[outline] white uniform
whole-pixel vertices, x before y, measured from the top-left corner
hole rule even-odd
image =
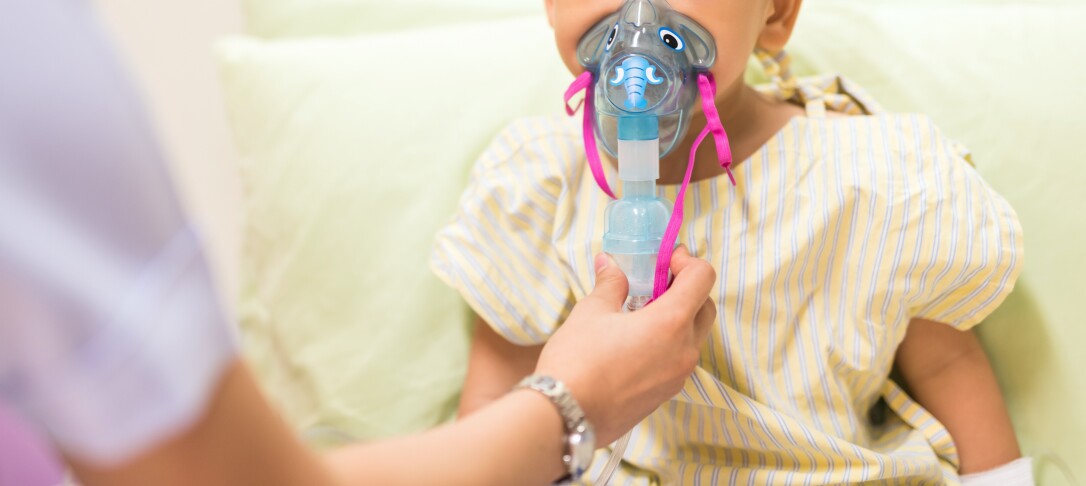
[[[215,293],[212,276],[200,243],[181,210],[143,110],[124,71],[98,27],[90,6],[79,0],[0,0],[0,399],[11,402],[40,424],[68,454],[107,465],[127,459],[196,420],[225,367],[236,358],[236,343]]]

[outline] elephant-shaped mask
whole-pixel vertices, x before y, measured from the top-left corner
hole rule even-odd
[[[683,137],[698,95],[698,74],[708,72],[716,57],[715,43],[708,31],[688,17],[673,10],[666,0],[626,0],[617,12],[607,17],[589,31],[580,41],[577,54],[580,62],[593,77],[596,115],[595,129],[606,150],[613,156],[617,156],[617,139],[648,140],[659,137],[661,157],[669,153]],[[623,133],[619,132],[619,118],[644,118],[643,123],[623,123]]]

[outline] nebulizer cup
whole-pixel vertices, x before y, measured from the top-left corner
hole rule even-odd
[[[671,203],[657,196],[656,181],[659,176],[659,140],[655,138],[648,140],[618,140],[619,161],[619,179],[621,183],[621,197],[608,203],[605,214],[605,231],[603,239],[603,251],[611,256],[627,277],[629,284],[629,291],[625,309],[633,311],[643,307],[652,299],[658,254],[671,213]],[[633,122],[620,120],[620,127]]]

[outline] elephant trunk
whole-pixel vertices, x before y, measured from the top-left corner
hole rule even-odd
[[[648,106],[645,97],[647,85],[652,84],[661,84],[664,80],[657,77],[656,69],[645,57],[635,55],[627,58],[617,68],[615,78],[610,82],[614,85],[623,85],[626,93],[625,107],[629,109],[642,110]]]

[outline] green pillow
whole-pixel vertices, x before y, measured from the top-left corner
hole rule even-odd
[[[294,0],[242,0],[249,34],[269,38],[363,34],[468,22],[476,22],[542,13],[543,0]]]
[[[279,0],[242,0],[249,34],[266,38],[321,36],[345,36],[467,22],[474,22],[542,13],[543,0]],[[1062,3],[1073,4],[1082,0],[941,0],[909,0],[914,5],[978,4],[995,5],[1020,4],[1024,2],[1049,5]],[[854,2],[855,5],[896,4],[903,0],[868,0],[864,2]],[[831,3],[837,0],[808,0],[806,9],[818,9],[822,3]]]
[[[350,38],[270,41],[240,37],[224,40],[219,48],[227,101],[246,190],[244,247],[240,309],[245,348],[270,393],[296,427],[317,435],[320,442],[344,438],[370,439],[427,428],[452,417],[465,369],[470,326],[469,312],[458,296],[429,272],[428,259],[434,233],[454,211],[471,164],[500,129],[518,115],[555,112],[562,108],[561,94],[572,79],[553,51],[551,34],[543,18],[533,18]]]

